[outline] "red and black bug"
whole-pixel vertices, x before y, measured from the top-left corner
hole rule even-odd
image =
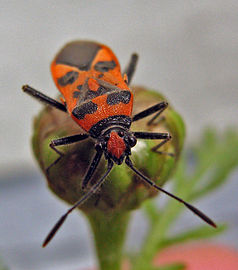
[[[51,65],[52,76],[57,87],[65,100],[61,103],[47,96],[27,85],[23,86],[23,91],[41,101],[62,111],[69,113],[72,118],[87,133],[51,140],[50,147],[59,154],[59,158],[47,168],[48,174],[51,167],[58,162],[63,155],[56,147],[81,141],[90,137],[94,139],[96,153],[86,173],[82,183],[82,188],[85,189],[90,181],[103,155],[107,161],[107,169],[103,176],[90,188],[88,192],[73,205],[59,220],[50,232],[42,245],[46,246],[51,239],[70,213],[77,207],[88,199],[103,183],[115,164],[120,165],[124,160],[128,167],[134,171],[143,180],[156,189],[165,193],[183,204],[202,219],[209,224],[216,227],[215,223],[198,209],[181,199],[158,186],[135,168],[129,156],[131,155],[131,148],[135,146],[138,139],[150,139],[163,140],[152,150],[156,151],[172,137],[167,133],[137,132],[130,131],[130,127],[133,122],[154,114],[154,116],[148,123],[150,126],[166,108],[168,106],[167,102],[161,102],[133,116],[132,117],[133,99],[133,94],[129,87],[132,78],[134,73],[138,58],[137,54],[132,54],[129,64],[123,73],[121,73],[119,62],[111,49],[104,45],[95,42],[87,41],[75,41],[67,44],[56,56]]]

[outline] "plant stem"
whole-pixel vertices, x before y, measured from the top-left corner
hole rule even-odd
[[[87,216],[91,225],[93,231],[95,243],[96,250],[99,262],[100,270],[121,270],[122,254],[122,250],[125,238],[128,223],[130,214],[129,212],[119,212],[107,213],[96,210],[95,211],[88,213]]]

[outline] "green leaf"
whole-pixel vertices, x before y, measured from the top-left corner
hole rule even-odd
[[[203,225],[191,230],[187,231],[183,233],[178,234],[173,237],[168,238],[163,240],[158,246],[158,249],[160,249],[179,243],[184,243],[192,240],[205,239],[209,238],[214,237],[224,232],[227,228],[227,226],[225,225],[220,225],[215,229],[210,227],[206,225]]]
[[[238,148],[238,136],[233,132],[228,132],[217,141],[216,147],[214,147],[213,152],[208,153],[210,161],[207,161],[206,169],[203,169],[202,173],[200,172],[201,177],[200,182],[204,184],[199,186],[191,193],[191,198],[194,199],[205,195],[211,192],[223,184],[227,180],[229,175],[234,168],[238,166],[238,152],[233,150]],[[202,169],[200,167],[201,172]]]

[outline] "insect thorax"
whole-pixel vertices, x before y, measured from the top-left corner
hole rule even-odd
[[[111,116],[105,119],[99,121],[99,122],[92,126],[90,130],[89,131],[90,136],[94,138],[98,138],[102,133],[104,131],[109,128],[114,126],[121,127],[128,130],[130,127],[132,122],[130,117],[123,115],[114,115],[116,116]]]

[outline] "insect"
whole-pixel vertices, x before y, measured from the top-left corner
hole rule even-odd
[[[54,82],[64,98],[64,102],[59,102],[47,96],[27,85],[23,85],[23,91],[44,103],[69,114],[72,118],[86,133],[51,140],[50,146],[60,157],[48,167],[47,171],[59,161],[64,154],[57,149],[58,146],[75,143],[86,139],[90,137],[94,139],[95,143],[95,155],[84,177],[82,184],[82,190],[87,187],[103,155],[107,163],[107,168],[103,176],[59,219],[48,235],[43,243],[43,248],[47,245],[61,226],[69,214],[77,207],[83,203],[94,193],[98,190],[112,169],[115,164],[120,165],[125,161],[126,165],[143,180],[154,188],[165,193],[169,196],[182,203],[188,208],[211,226],[216,227],[216,224],[208,217],[199,210],[178,197],[170,193],[158,186],[151,180],[140,172],[133,164],[130,158],[131,152],[131,148],[135,146],[138,139],[142,139],[161,140],[162,141],[151,150],[156,151],[163,145],[171,139],[170,133],[135,132],[130,130],[131,123],[154,114],[148,125],[152,124],[168,106],[168,102],[161,102],[133,116],[132,117],[133,99],[133,94],[129,87],[131,81],[135,70],[138,58],[138,54],[132,54],[128,65],[124,72],[121,74],[120,65],[116,57],[109,47],[95,42],[87,41],[74,41],[65,45],[56,56],[51,65],[51,70]]]

